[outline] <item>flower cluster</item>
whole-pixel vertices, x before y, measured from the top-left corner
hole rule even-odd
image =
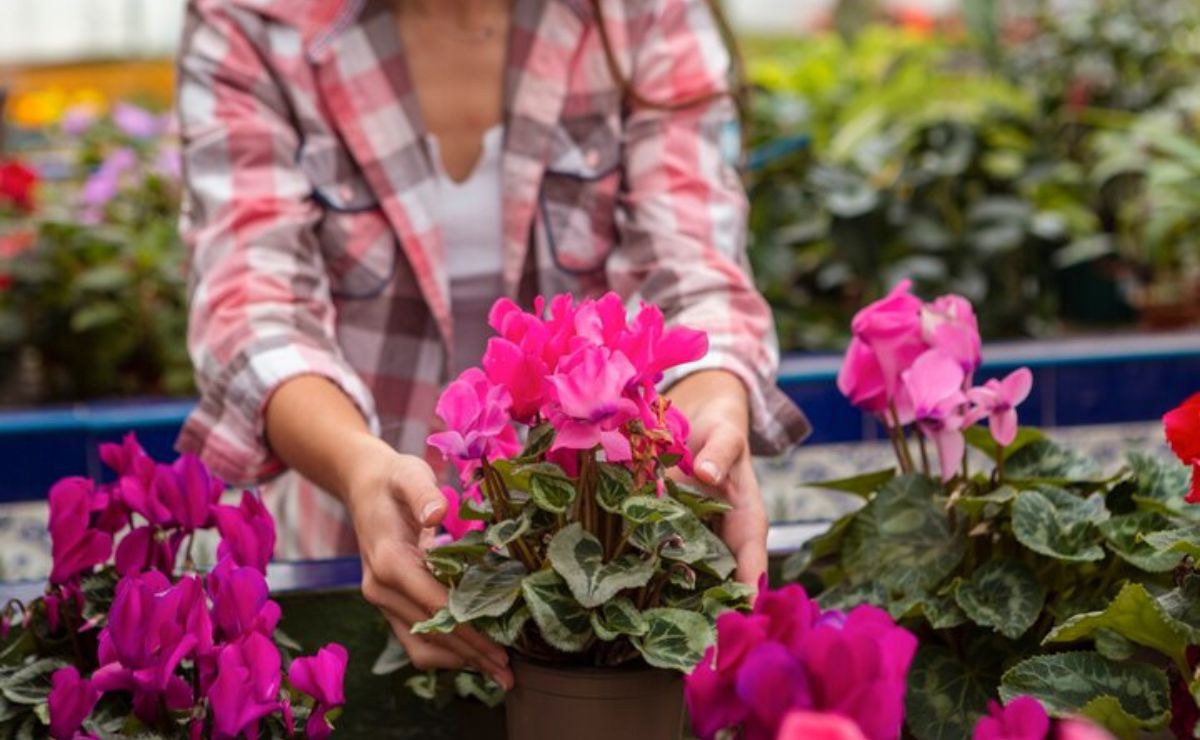
[[[1183,463],[1192,467],[1192,485],[1186,500],[1192,503],[1200,503],[1200,393],[1197,393],[1176,408],[1164,415],[1163,420],[1167,439],[1172,449]]]
[[[852,738],[856,735],[835,718],[850,720],[861,736],[873,740],[889,740],[899,737],[904,715],[904,699],[908,669],[918,644],[916,638],[880,609],[865,604],[845,613],[834,610],[822,611],[798,584],[768,592],[763,585],[751,614],[728,612],[717,618],[717,643],[687,678],[686,697],[694,729],[701,738],[711,738],[727,728],[740,727],[744,740],[813,737],[818,729],[826,737]]]
[[[1032,372],[1022,367],[1004,378],[975,387],[972,380],[981,363],[981,342],[976,318],[970,303],[959,295],[945,295],[927,304],[910,292],[911,282],[904,280],[884,298],[863,308],[852,321],[853,336],[838,376],[838,387],[853,405],[876,415],[888,427],[902,463],[908,470],[914,467],[902,429],[911,425],[937,447],[942,480],[953,479],[966,451],[963,430],[986,418],[995,442],[1002,448],[1013,443],[1018,430],[1016,407],[1028,397],[1032,387]]]
[[[631,320],[615,292],[597,299],[575,303],[570,295],[560,295],[547,304],[539,297],[531,314],[504,298],[490,311],[489,322],[498,335],[490,339],[480,367],[469,369],[447,387],[435,407],[447,430],[433,434],[428,441],[456,466],[465,490],[461,498],[482,501],[478,474],[485,463],[514,456],[522,449],[515,424],[533,428],[547,422],[555,432],[548,459],[574,474],[579,453],[599,449],[607,462],[625,464],[634,472],[637,485],[656,479],[662,459],[677,461],[683,472],[691,473],[687,439],[689,427],[685,417],[656,393],[656,385],[670,368],[702,358],[708,350],[704,333],[681,327],[666,327],[661,310],[646,304]],[[454,536],[481,526],[479,522],[461,523],[455,515],[460,495],[449,489],[445,491],[453,507],[447,526]]]
[[[16,160],[6,162],[0,161],[0,214],[7,212],[13,212],[19,214],[27,214],[33,211],[35,207],[35,195],[39,179],[37,173],[27,165]]]
[[[193,737],[257,737],[261,721],[272,716],[292,735],[296,715],[307,716],[307,738],[323,738],[332,732],[326,716],[344,703],[341,687],[347,660],[346,650],[334,644],[314,656],[294,659],[286,673],[292,687],[284,689],[283,657],[273,638],[282,611],[269,595],[265,571],[275,543],[274,521],[255,495],[245,491],[238,507],[220,503],[225,486],[194,456],[184,455],[170,465],[156,463],[130,434],[122,443],[101,445],[100,457],[117,474],[114,482],[101,485],[84,478],[65,478],[50,490],[49,501],[53,567],[42,603],[47,635],[69,634],[75,652],[73,664],[54,672],[48,703],[51,738],[93,737],[88,717],[106,696],[127,697],[139,725],[149,729],[187,726]],[[216,529],[220,535],[216,566],[205,575],[192,563],[192,544],[198,530]],[[89,603],[95,583],[114,582],[111,604]],[[39,610],[36,605],[25,610],[27,622]]]
[[[1052,722],[1043,706],[1035,698],[1028,696],[1017,696],[1004,706],[994,701],[989,702],[989,713],[978,721],[974,729],[973,740],[1112,740],[1111,735],[1087,721],[1080,719],[1066,719]]]

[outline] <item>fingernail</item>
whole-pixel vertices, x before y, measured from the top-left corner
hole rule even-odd
[[[426,504],[425,504],[421,511],[421,522],[424,524],[429,524],[431,519],[441,507],[440,502],[432,501]]]
[[[717,465],[710,460],[706,460],[699,463],[698,468],[701,473],[713,484],[719,483],[721,478],[721,472]]]

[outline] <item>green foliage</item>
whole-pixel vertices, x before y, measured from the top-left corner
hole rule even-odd
[[[626,467],[598,461],[596,451],[582,452],[575,476],[544,460],[553,442],[553,430],[537,430],[518,459],[489,462],[481,476],[487,504],[475,507],[472,516],[483,521],[486,529],[427,552],[429,570],[450,588],[449,606],[412,629],[422,633],[447,633],[463,623],[475,627],[495,641],[538,660],[604,667],[640,660],[657,667],[689,671],[714,639],[713,622],[722,611],[748,608],[754,590],[730,580],[736,562],[723,541],[711,530],[711,520],[728,509],[727,505],[677,483],[665,480],[663,496],[656,495],[653,479],[639,485]]]
[[[1194,572],[1192,556],[1200,553],[1200,532],[1184,500],[1189,483],[1175,462],[1133,455],[1118,473],[1106,476],[1095,464],[1037,434],[1026,433],[1023,446],[1008,456],[1005,471],[985,471],[944,484],[919,475],[860,478],[880,481],[861,509],[843,518],[786,562],[783,574],[815,588],[822,605],[846,609],[865,602],[881,606],[918,636],[921,645],[911,670],[907,699],[907,731],[921,740],[967,738],[989,699],[1032,693],[1056,716],[1084,713],[1121,737],[1163,729],[1170,718],[1169,681],[1182,682],[1194,670],[1187,653],[1200,643],[1200,572]]]

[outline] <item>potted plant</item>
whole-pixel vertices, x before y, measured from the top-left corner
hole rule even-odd
[[[631,320],[616,294],[578,303],[563,295],[527,314],[505,299],[493,308],[489,322],[496,331],[479,368],[470,369],[447,387],[436,407],[447,428],[429,439],[457,469],[464,491],[446,493],[459,506],[451,524],[457,539],[427,552],[428,567],[450,590],[448,606],[413,629],[419,633],[446,633],[469,624],[512,650],[516,687],[506,698],[509,736],[515,740],[561,737],[568,726],[573,738],[679,738],[683,721],[682,675],[701,659],[713,638],[713,618],[722,611],[747,607],[752,588],[731,581],[735,560],[711,527],[727,506],[681,484],[671,473],[690,474],[687,421],[655,388],[667,369],[702,358],[708,346],[704,334],[681,327],[666,328],[660,310],[645,305]]]
[[[294,655],[300,648],[278,629],[282,608],[267,594],[266,567],[276,539],[273,520],[256,496],[245,491],[238,506],[219,502],[225,487],[194,457],[185,455],[169,465],[153,462],[130,434],[121,445],[103,444],[99,453],[118,478],[102,485],[86,478],[65,478],[48,495],[53,564],[45,595],[29,603],[11,602],[0,607],[0,737],[66,740],[125,737],[177,739],[206,737],[220,739],[300,736],[315,740],[328,737],[344,702],[345,647],[331,642],[309,658]],[[219,534],[216,565],[205,573],[198,570],[193,544],[207,529]]]
[[[907,681],[906,730],[919,740],[969,737],[991,702],[1033,696],[1051,718],[1087,717],[1120,738],[1170,729],[1179,737],[1196,737],[1200,639],[1200,512],[1189,502],[1200,499],[1200,472],[1190,495],[1187,471],[1169,459],[1131,454],[1115,473],[1057,444],[1035,430],[1018,428],[1017,407],[1032,391],[1032,375],[1024,369],[976,385],[981,349],[971,305],[955,295],[923,302],[902,285],[855,316],[852,341],[838,383],[852,403],[877,415],[889,431],[898,466],[824,485],[863,496],[864,505],[809,542],[785,565],[784,578],[803,582],[825,608],[848,609],[864,603],[881,607],[920,640]],[[1181,459],[1200,471],[1200,400],[1197,396],[1166,417],[1167,434]]]

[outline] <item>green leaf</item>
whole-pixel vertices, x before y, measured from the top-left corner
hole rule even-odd
[[[628,521],[636,525],[680,518],[688,514],[689,510],[671,498],[637,495],[625,499],[621,504],[621,514]]]
[[[473,565],[468,568],[457,586],[451,589],[448,606],[450,613],[457,622],[466,623],[480,617],[495,617],[504,614],[513,604],[520,594],[522,581],[526,574],[525,565],[513,560],[504,560],[497,562],[486,562]]]
[[[893,478],[855,516],[848,527],[843,545],[843,566],[857,581],[878,581],[888,588],[907,593],[929,590],[953,571],[961,561],[965,550],[965,538],[961,532],[952,530],[940,499],[934,499],[941,488],[931,479],[916,474]]]
[[[490,502],[485,500],[480,502],[468,497],[463,497],[460,501],[458,515],[461,520],[470,521],[492,521],[494,514]]]
[[[584,649],[593,633],[588,612],[575,599],[566,583],[558,573],[551,569],[545,569],[526,577],[522,583],[522,593],[543,638],[550,645],[565,652],[578,652]]]
[[[1189,526],[1142,534],[1140,539],[1158,552],[1171,553],[1178,559],[1185,555],[1200,559],[1200,526]]]
[[[441,608],[430,619],[413,624],[410,631],[414,634],[447,634],[452,632],[459,625],[448,608]]]
[[[631,544],[645,553],[657,553],[663,558],[687,563],[722,580],[729,576],[736,564],[725,543],[697,518],[689,514],[675,519],[660,521],[637,526],[629,539]]]
[[[852,512],[839,518],[823,533],[809,539],[802,544],[799,550],[787,557],[782,566],[781,575],[785,581],[793,581],[797,579],[815,563],[826,557],[839,554],[849,526],[857,516],[858,512]]]
[[[87,303],[71,314],[70,327],[73,332],[84,333],[116,324],[122,320],[124,313],[120,305],[107,301]]]
[[[614,597],[621,591],[646,585],[656,570],[656,560],[651,556],[647,557],[636,553],[628,553],[611,562],[605,563],[603,547],[599,540],[576,522],[559,531],[553,538],[547,549],[547,556],[554,569],[565,580],[576,600],[585,608],[596,608]]]
[[[709,620],[700,614],[680,609],[666,608],[649,609],[641,613],[647,624],[647,632],[642,636],[631,640],[649,665],[661,668],[689,672],[703,657],[706,650],[716,637]]]
[[[623,597],[618,597],[606,603],[600,608],[590,613],[591,624],[596,634],[601,640],[608,641],[614,640],[623,635],[638,636],[646,634],[648,628],[648,623],[630,599]]]
[[[991,560],[976,570],[969,580],[958,587],[956,601],[968,618],[980,626],[991,627],[1010,639],[1015,640],[1022,636],[1036,621],[1041,612],[1046,596],[1044,589],[1028,566],[1016,560]]]
[[[1038,699],[1053,717],[1064,717],[1077,713],[1095,699],[1106,695],[1115,697],[1124,711],[1152,729],[1164,726],[1169,718],[1169,689],[1165,672],[1149,664],[1132,662],[1112,662],[1095,652],[1072,652],[1033,656],[1018,663],[1003,675],[999,694],[1005,703],[1024,693]]]
[[[995,441],[989,429],[985,426],[972,426],[963,430],[965,440],[967,444],[983,452],[989,460],[995,460],[1000,446]],[[1037,428],[1031,427],[1020,427],[1013,442],[1004,448],[1005,458],[1007,460],[1012,457],[1015,453],[1030,444],[1047,439],[1045,434]]]
[[[552,447],[555,437],[555,431],[552,425],[548,423],[543,423],[530,430],[525,444],[516,462],[535,462],[545,455]]]
[[[1005,469],[1006,478],[1012,480],[1038,480],[1047,479],[1067,481],[1097,481],[1103,479],[1103,473],[1095,463],[1069,448],[1062,447],[1047,439],[1033,440],[1012,454],[1006,462]]]
[[[706,495],[674,480],[668,479],[666,483],[668,494],[677,501],[689,509],[697,518],[704,520],[712,516],[723,514],[732,510],[732,506],[725,502]]]
[[[65,661],[57,658],[42,658],[22,667],[9,677],[0,691],[8,701],[21,705],[34,706],[44,703],[50,693],[52,673],[69,664]]]
[[[1099,535],[1094,526],[1107,519],[1108,514],[1102,498],[1098,493],[1084,500],[1060,488],[1044,487],[1021,492],[1015,500],[1012,509],[1012,528],[1017,540],[1031,550],[1057,559],[1071,561],[1093,561],[1105,559],[1105,551],[1096,541]]]
[[[988,511],[1000,511],[999,507],[1002,507],[1014,500],[1017,494],[1017,490],[1010,486],[1004,485],[994,490],[978,496],[963,495],[953,498],[954,505],[957,509],[973,516],[979,516]]]
[[[1139,506],[1153,510],[1190,515],[1194,515],[1196,507],[1185,500],[1190,484],[1188,469],[1174,460],[1165,459],[1159,456],[1136,452],[1130,452],[1126,459],[1137,487],[1137,492],[1133,497]]]
[[[816,599],[823,609],[833,609],[841,611],[847,611],[861,604],[869,604],[881,607],[889,603],[890,595],[887,588],[877,581],[870,581],[854,583],[850,581],[843,581],[825,590]]]
[[[504,701],[505,695],[504,689],[489,677],[472,671],[459,671],[454,678],[455,690],[460,697],[477,699],[489,707],[497,707]]]
[[[702,608],[704,612],[713,618],[726,611],[733,610],[746,611],[751,608],[757,589],[749,585],[734,581],[729,581],[709,588],[704,591],[702,598]]]
[[[1159,596],[1157,600],[1167,614],[1182,628],[1188,630],[1190,644],[1200,644],[1200,575],[1190,573],[1185,575],[1179,586]]]
[[[1107,659],[1118,661],[1127,660],[1133,656],[1138,649],[1136,645],[1117,633],[1109,629],[1102,628],[1097,630],[1093,637],[1095,650]]]
[[[633,494],[635,489],[635,483],[632,475],[628,469],[621,465],[609,463],[598,464],[597,491],[597,502],[601,508],[612,513],[621,514],[621,504],[625,498]]]
[[[1148,511],[1140,511],[1133,513],[1114,517],[1108,521],[1100,524],[1100,530],[1107,541],[1109,548],[1124,560],[1144,571],[1151,573],[1169,572],[1178,564],[1182,555],[1176,552],[1159,550],[1142,539],[1144,535],[1162,530],[1167,524],[1166,519],[1159,514]]]
[[[1044,639],[1045,644],[1077,641],[1092,638],[1099,629],[1108,629],[1133,642],[1155,650],[1169,657],[1186,670],[1186,651],[1189,634],[1140,583],[1127,583],[1104,610],[1076,615],[1055,628]]]
[[[1117,737],[1124,738],[1134,737],[1143,731],[1159,728],[1165,725],[1169,717],[1160,717],[1149,720],[1140,719],[1125,711],[1117,697],[1110,695],[1102,695],[1094,698],[1081,708],[1078,714],[1091,720]]]
[[[437,698],[439,685],[437,671],[431,670],[410,677],[405,681],[405,685],[414,695],[426,701],[432,701]]]
[[[803,482],[799,484],[806,488],[818,488],[855,494],[865,498],[893,479],[896,475],[895,467],[883,470],[870,472],[846,478],[811,482]]]
[[[982,672],[976,665],[959,660],[951,650],[935,645],[922,645],[918,649],[909,672],[906,696],[906,725],[909,731],[920,740],[958,740],[971,737],[975,724],[986,712],[988,701],[995,683],[995,678]]]
[[[515,644],[522,630],[532,615],[528,606],[520,605],[503,616],[495,618],[481,618],[472,624],[496,643],[510,647]]]
[[[968,619],[967,615],[959,605],[954,595],[948,594],[927,597],[921,600],[921,608],[926,619],[932,628],[939,630],[950,629],[967,623]]]
[[[576,493],[576,487],[570,479],[563,477],[544,475],[535,473],[531,476],[529,492],[533,503],[540,508],[555,514],[564,514],[574,500]]]
[[[529,507],[519,515],[514,518],[502,520],[488,527],[485,534],[485,541],[494,548],[501,549],[525,534],[531,529],[531,518],[529,514]]]

